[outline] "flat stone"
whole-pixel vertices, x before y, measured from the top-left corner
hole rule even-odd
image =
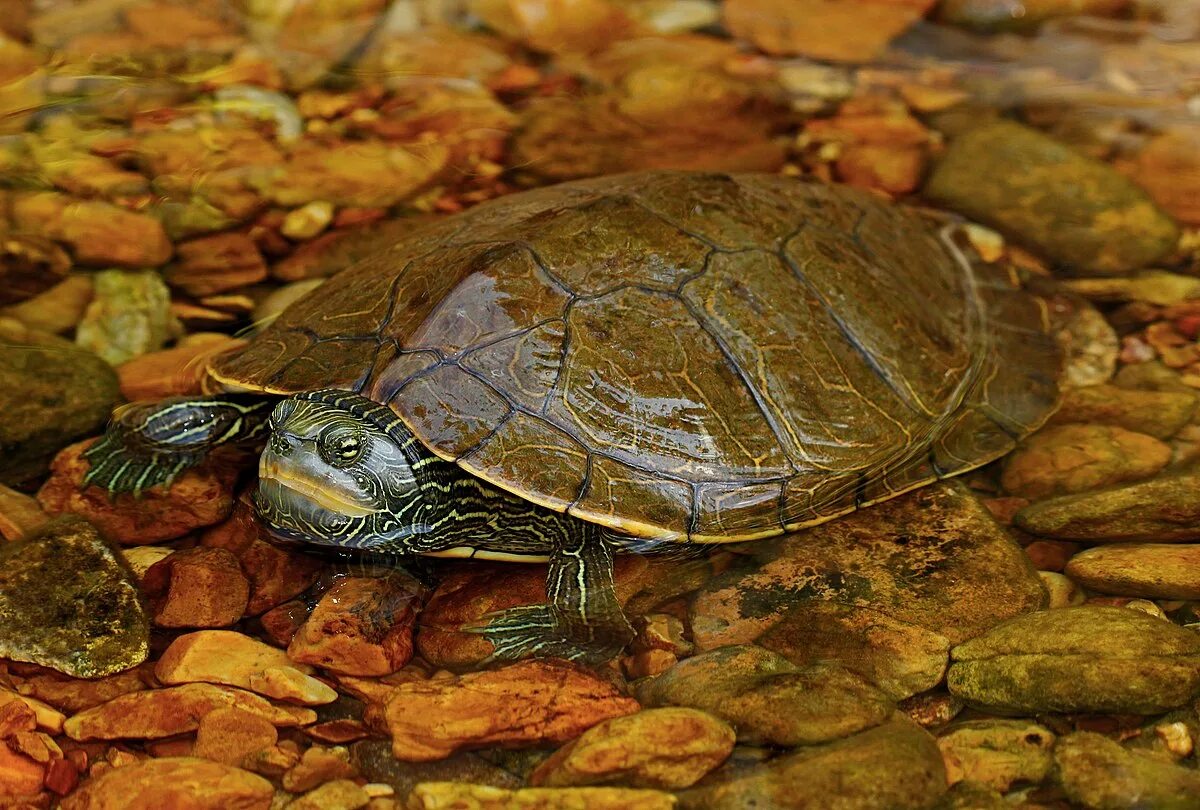
[[[113,406],[120,398],[116,375],[106,363],[94,354],[57,339],[38,345],[12,345],[0,335],[0,407],[5,416],[0,425],[0,483],[17,484],[37,478],[46,471],[54,454],[66,444],[99,431],[107,421]]]
[[[1040,612],[1015,618],[953,649],[947,679],[949,690],[975,708],[999,714],[1019,714],[1043,712],[1157,714],[1185,704],[1200,692],[1200,636],[1170,622],[1127,608],[1087,605]]]
[[[94,287],[91,273],[75,272],[45,292],[21,303],[0,310],[4,316],[13,318],[30,328],[54,334],[60,334],[74,328],[82,318],[87,306],[92,300]]]
[[[200,719],[191,755],[235,766],[241,766],[247,758],[275,745],[278,739],[278,733],[274,725],[264,718],[235,707],[224,707],[208,712]]]
[[[1069,800],[1089,810],[1106,810],[1110,808],[1152,808],[1156,810],[1190,810],[1196,806],[1196,797],[1200,795],[1200,771],[1179,765],[1150,754],[1129,750],[1105,736],[1091,732],[1075,732],[1060,739],[1055,747],[1056,779]]]
[[[732,0],[723,7],[724,22],[734,36],[748,40],[760,49],[774,55],[800,55],[815,59],[854,62],[868,62],[882,54],[889,42],[919,20],[933,4],[928,0],[905,0],[901,2],[870,0]]]
[[[486,760],[474,752],[462,752],[437,761],[413,763],[398,760],[392,756],[390,740],[367,739],[350,746],[351,760],[360,774],[370,782],[386,784],[395,789],[395,797],[400,805],[404,806],[410,794],[420,782],[442,782],[467,783],[509,789],[521,788],[523,780],[513,773]]]
[[[81,678],[69,677],[56,672],[48,672],[25,678],[21,686],[24,695],[51,705],[64,712],[72,713],[98,705],[120,695],[143,690],[147,688],[141,667],[100,678]]]
[[[386,722],[393,739],[393,754],[398,760],[423,761],[442,759],[460,750],[496,746],[510,748],[565,742],[605,719],[634,713],[640,708],[637,701],[621,694],[611,683],[580,667],[550,659],[525,661],[498,669],[471,673],[457,677],[399,684],[392,691],[385,708]]]
[[[1006,793],[1015,782],[1041,783],[1053,765],[1052,750],[1056,737],[1049,729],[1027,720],[982,719],[958,723],[938,734],[937,742],[945,762],[948,780],[951,784],[966,780]]]
[[[670,794],[658,791],[610,787],[530,788],[512,790],[490,786],[448,782],[425,782],[417,785],[410,795],[407,806],[411,810],[441,810],[448,808],[468,807],[474,810],[579,810],[668,810],[676,806],[676,798]]]
[[[680,793],[680,806],[692,810],[740,810],[755,807],[777,810],[818,810],[832,806],[854,808],[931,808],[946,790],[946,774],[937,744],[930,734],[906,718],[899,718],[856,735],[820,745],[807,746],[774,758],[765,763],[710,778],[705,785]],[[837,805],[830,805],[831,797],[837,797]]]
[[[1171,448],[1152,436],[1109,425],[1097,424],[1061,424],[1044,428],[1025,439],[1018,448],[1005,458],[1001,484],[1009,494],[1034,499],[1085,491],[1150,477],[1165,467],[1171,459]]]
[[[1166,307],[1187,302],[1200,297],[1200,280],[1194,276],[1162,270],[1147,270],[1111,278],[1105,277],[1067,279],[1062,282],[1065,288],[1078,295],[1095,302],[1109,304],[1134,302]]]
[[[1129,7],[1126,0],[1022,0],[1019,14],[1008,0],[945,0],[939,5],[938,16],[939,21],[959,25],[983,32],[991,33],[1003,31],[1027,32],[1035,29],[1046,21],[1054,18],[1080,15],[1101,16],[1118,15]]]
[[[189,810],[270,810],[274,793],[271,783],[261,777],[237,768],[195,757],[164,757],[144,760],[108,770],[87,780],[78,790],[62,800],[60,807],[64,810],[157,810],[168,807],[185,807]]]
[[[740,742],[783,746],[806,745],[843,737],[884,722],[894,712],[894,704],[888,697],[857,674],[833,663],[799,668],[782,656],[757,646],[727,646],[689,658],[639,688],[639,697],[644,704],[655,706],[687,706],[711,713],[734,726]]]
[[[342,747],[328,748],[318,745],[314,745],[305,750],[299,761],[283,775],[281,782],[285,790],[296,793],[308,791],[324,783],[332,780],[357,777],[357,773],[350,761],[349,750]]]
[[[1034,535],[1058,539],[1085,541],[1091,543],[1124,542],[1176,542],[1200,539],[1200,498],[1195,497],[1200,488],[1200,472],[1186,471],[1107,489],[1051,498],[1029,505],[1014,515],[1014,525]]]
[[[933,688],[941,682],[948,664],[950,641],[941,635],[870,609],[830,602],[810,602],[801,604],[783,616],[781,621],[761,636],[757,643],[782,655],[798,666],[832,662],[858,673],[877,686],[891,698],[898,701]]]
[[[1101,593],[1161,599],[1200,599],[1200,545],[1182,544],[1117,544],[1089,549],[1074,556],[1065,569],[1067,575],[1089,590]]]
[[[355,782],[347,779],[339,779],[324,784],[305,793],[288,804],[288,810],[357,810],[368,805],[371,800],[370,794]]]
[[[996,121],[973,128],[952,139],[923,189],[926,198],[998,230],[1008,237],[1073,270],[1095,274],[1120,274],[1154,263],[1175,248],[1179,233],[1175,222],[1155,206],[1146,193],[1108,165],[1086,157],[1042,133],[1011,121]],[[1009,171],[1012,166],[1023,167],[1019,172]]]
[[[1051,417],[1049,424],[1080,423],[1097,423],[1116,426],[1164,440],[1172,436],[1191,420],[1196,411],[1198,396],[1190,391],[1164,391],[1131,389],[1105,384],[1067,390],[1059,410]]]
[[[16,231],[36,234],[67,244],[76,263],[93,266],[154,267],[166,262],[172,254],[172,245],[158,220],[103,201],[78,199],[64,194],[49,192],[25,192],[12,195],[10,216]]]
[[[1026,555],[975,496],[959,481],[939,482],[802,532],[740,546],[754,556],[755,567],[739,568],[713,578],[697,594],[689,608],[694,640],[700,650],[753,641],[801,601],[820,600],[866,607],[932,631],[957,644],[1014,615],[1039,608],[1047,597]]]
[[[155,626],[175,628],[217,628],[231,625],[240,619],[245,611],[248,599],[249,585],[235,557],[224,549],[197,547],[176,551],[151,566],[143,576],[142,587],[152,604]]]
[[[710,714],[687,708],[646,709],[631,715],[610,719],[594,726],[556,752],[531,774],[530,783],[535,786],[579,786],[618,783],[628,787],[673,790],[689,787],[723,762],[733,749],[736,735],[732,727]]]
[[[86,520],[72,516],[56,519],[28,540],[0,544],[0,657],[40,664],[78,677],[100,677],[136,666],[146,659],[149,649],[149,622],[142,606],[134,575],[118,554]]]

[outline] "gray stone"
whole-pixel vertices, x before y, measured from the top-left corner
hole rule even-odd
[[[47,524],[39,533],[29,539],[0,545],[0,656],[43,665],[76,677],[97,678],[125,670],[144,662],[149,650],[149,627],[133,574],[119,554],[85,519],[66,515]]]
[[[1179,765],[1155,756],[1128,750],[1116,742],[1100,734],[1089,732],[1076,732],[1060,739],[1054,749],[1057,780],[1068,799],[1087,810],[1194,810],[1200,803],[1200,771]]]

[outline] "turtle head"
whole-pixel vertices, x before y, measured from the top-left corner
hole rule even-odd
[[[269,422],[270,437],[260,459],[259,482],[254,507],[270,531],[281,538],[343,548],[368,548],[399,552],[416,551],[406,542],[428,531],[423,516],[430,506],[415,469],[432,458],[390,409],[358,395],[336,390],[323,390],[296,395],[277,404]]]

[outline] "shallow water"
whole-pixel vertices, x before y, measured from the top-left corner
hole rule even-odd
[[[1199,807],[1200,627],[1200,415],[1200,5],[1133,0],[389,0],[8,2],[0,34],[0,448],[0,807],[157,807],[338,808],[1074,808]],[[167,485],[113,498],[83,480],[100,455],[82,455],[120,404],[210,393],[231,383],[281,392],[332,386],[386,399],[427,445],[495,484],[630,533],[657,534],[652,553],[616,555],[616,597],[633,628],[632,642],[602,663],[500,659],[479,626],[494,611],[546,603],[546,565],[504,558],[548,551],[500,522],[434,558],[327,554],[271,535],[252,506],[261,439],[223,447]],[[862,192],[731,191],[727,180],[644,181],[598,196],[503,198],[560,182],[654,169],[771,173],[768,190],[836,183]],[[316,500],[358,515],[370,505],[337,492],[327,471]],[[160,432],[177,450],[192,421]],[[522,335],[512,352],[470,353]],[[276,458],[263,475],[292,475]]]

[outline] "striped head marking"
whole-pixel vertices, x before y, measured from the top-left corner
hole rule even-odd
[[[420,536],[426,532],[429,508],[418,473],[420,467],[439,463],[414,438],[389,408],[345,391],[325,390],[296,395],[277,404],[269,423],[270,437],[260,459],[259,486],[255,498],[256,511],[273,534],[288,539],[345,548],[369,548],[402,552],[419,551]]]

